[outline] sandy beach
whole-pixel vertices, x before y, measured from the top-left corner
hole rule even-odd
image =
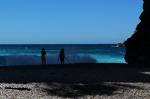
[[[119,98],[126,99],[144,99],[149,99],[150,93],[150,69],[148,66],[142,65],[138,65],[116,64],[94,64],[90,63],[92,64],[80,64],[52,65],[44,65],[46,66],[39,65],[17,66],[4,66],[0,67],[0,99],[67,99],[75,99],[73,98],[82,99],[117,99],[115,98],[121,99]]]

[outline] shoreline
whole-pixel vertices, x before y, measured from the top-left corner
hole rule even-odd
[[[48,64],[44,65],[40,64],[26,65],[2,65],[1,64],[0,69],[6,68],[10,69],[8,68],[13,69],[19,69],[23,68],[32,69],[36,69],[40,68],[38,69],[42,68],[45,69],[43,68],[58,67],[63,67],[61,66],[65,67],[69,67],[67,68],[74,67],[84,68],[82,67],[86,68],[91,67],[95,68],[93,67],[97,68],[110,67],[123,67],[121,68],[125,67],[129,67],[131,68],[136,67],[143,68],[147,67],[145,68],[150,68],[150,66],[147,64],[134,64],[120,63],[68,63],[66,64]]]

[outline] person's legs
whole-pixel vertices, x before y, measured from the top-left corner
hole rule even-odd
[[[62,58],[62,64],[64,64],[64,60]]]
[[[42,65],[45,65],[46,63],[46,57],[44,56],[42,56]]]
[[[64,60],[60,59],[62,60],[60,60],[61,64],[64,64]]]
[[[46,59],[42,60],[44,61],[44,66],[46,63]]]

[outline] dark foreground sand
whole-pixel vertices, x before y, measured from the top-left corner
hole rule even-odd
[[[43,66],[39,65],[39,66],[35,65],[29,66],[16,66],[10,67],[12,66],[5,67],[7,66],[0,67],[0,99],[61,99],[66,98],[89,99],[117,99],[115,98],[121,99],[119,98],[126,99],[149,99],[150,97],[150,66],[140,65],[115,64],[67,64],[65,65],[49,65]]]

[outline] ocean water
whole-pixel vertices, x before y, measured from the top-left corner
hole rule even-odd
[[[42,45],[0,45],[0,65],[22,65],[41,64],[41,56],[40,51],[41,53],[41,48],[45,48],[47,53],[47,64],[58,64],[60,63],[58,55],[61,48],[64,48],[65,50],[65,57],[66,55],[65,63],[125,63],[124,57],[125,49],[122,47],[114,47],[114,45],[110,44],[78,44],[74,45],[68,44],[62,44],[44,45],[40,44]]]

